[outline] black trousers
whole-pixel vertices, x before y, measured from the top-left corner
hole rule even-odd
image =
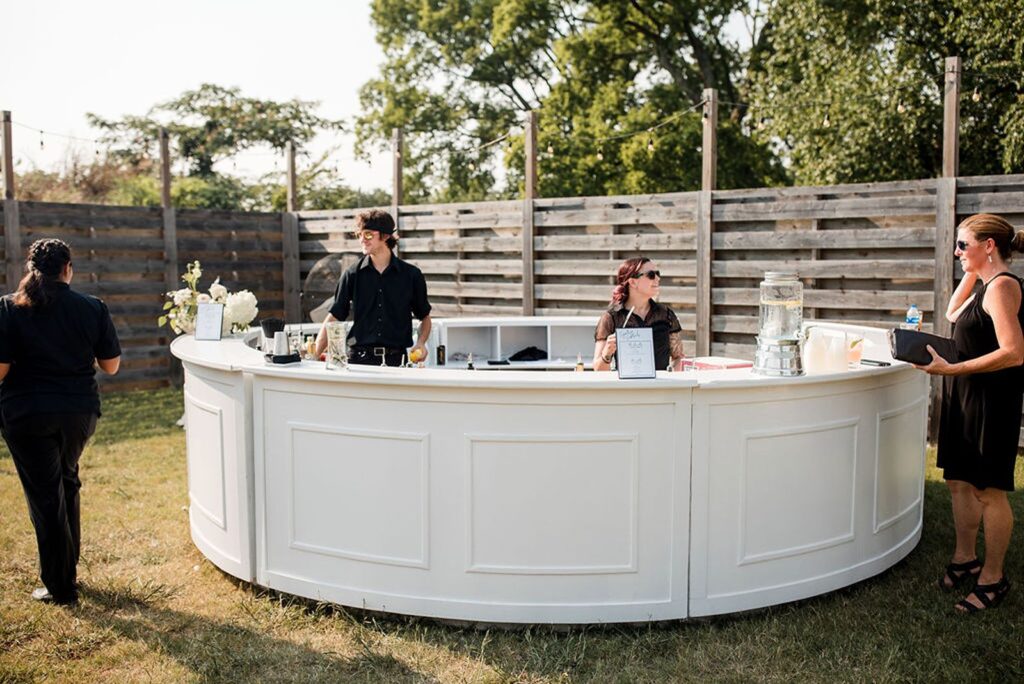
[[[78,462],[85,445],[95,430],[97,415],[88,414],[36,414],[12,421],[3,426],[2,433],[10,451],[24,491],[37,540],[42,581],[51,594],[59,600],[76,596],[76,573],[80,550],[80,510]]]

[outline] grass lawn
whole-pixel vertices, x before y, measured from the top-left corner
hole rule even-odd
[[[83,502],[82,601],[72,609],[35,604],[27,596],[37,586],[35,541],[14,467],[6,450],[0,451],[0,683],[48,681],[87,682],[226,682],[271,681],[397,682],[532,682],[797,681],[1022,681],[1024,666],[1024,524],[1015,531],[1006,567],[1015,588],[999,610],[966,618],[953,613],[954,598],[933,585],[952,549],[953,532],[947,492],[936,469],[928,468],[924,539],[905,561],[880,576],[826,596],[752,613],[691,622],[571,629],[480,629],[343,609],[292,598],[245,585],[206,562],[189,540],[183,433],[173,423],[181,414],[181,392],[162,390],[108,396],[96,437],[82,458]],[[1018,522],[1024,520],[1024,494],[1010,496]],[[1019,459],[1016,485],[1024,488],[1024,459]]]

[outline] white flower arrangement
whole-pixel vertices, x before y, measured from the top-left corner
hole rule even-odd
[[[224,305],[222,334],[245,331],[258,314],[258,303],[254,294],[246,289],[231,294],[218,278],[211,284],[208,294],[198,291],[198,282],[202,274],[200,263],[196,261],[187,264],[185,273],[180,277],[187,287],[166,293],[167,299],[163,307],[165,314],[158,318],[158,326],[169,325],[174,332],[191,334],[195,331],[196,317],[199,303],[219,303]]]

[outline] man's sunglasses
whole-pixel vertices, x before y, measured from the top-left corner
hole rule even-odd
[[[660,278],[661,274],[659,270],[649,270],[644,272],[639,272],[631,275],[630,278],[634,279],[638,279],[644,276],[651,280],[655,280],[656,278]]]
[[[372,230],[354,231],[354,239],[370,240],[376,237],[377,231]]]

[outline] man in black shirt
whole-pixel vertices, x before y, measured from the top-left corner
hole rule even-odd
[[[412,315],[421,321],[417,340],[409,353],[413,360],[426,358],[425,344],[431,329],[430,309],[425,280],[421,271],[415,266],[398,258],[392,251],[397,242],[394,219],[382,210],[369,210],[356,216],[357,233],[364,256],[354,265],[343,273],[335,293],[334,302],[317,337],[317,354],[322,353],[326,346],[326,327],[329,322],[347,320],[352,313],[353,323],[348,336],[350,364],[399,366],[412,339]]]

